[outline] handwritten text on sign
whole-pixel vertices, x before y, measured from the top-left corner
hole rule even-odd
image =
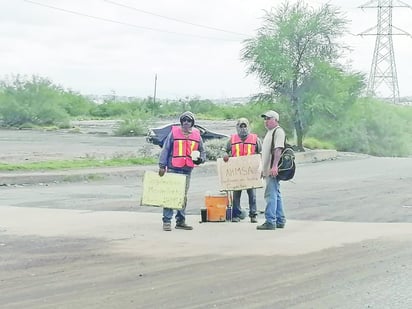
[[[143,192],[141,201],[141,205],[164,207],[176,209],[181,209],[184,205],[186,181],[186,176],[181,174],[167,173],[161,178],[158,173],[151,171],[146,171],[143,180]]]
[[[263,187],[263,183],[261,177],[261,159],[260,155],[249,155],[251,156],[231,157],[226,163],[220,157],[217,161],[218,172],[220,183],[220,190],[223,191],[240,190],[252,188],[258,188]]]

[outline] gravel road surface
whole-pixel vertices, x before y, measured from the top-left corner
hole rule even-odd
[[[0,187],[0,308],[304,308],[412,308],[412,158],[381,158],[341,153],[336,160],[298,165],[295,181],[281,184],[288,221],[285,229],[273,231],[257,231],[255,225],[245,220],[239,223],[199,223],[205,193],[218,191],[216,167],[212,162],[200,167],[193,173],[188,210],[188,222],[194,226],[194,231],[174,230],[168,233],[161,231],[161,208],[139,206],[142,183],[141,173],[114,171],[104,178],[74,182],[33,184]],[[1,161],[28,160],[83,156],[93,152],[109,156],[115,153],[133,152],[138,139],[117,138],[101,134],[85,134],[9,131],[0,130]],[[263,190],[258,189],[258,209],[264,211]],[[246,193],[241,202],[247,208]],[[156,166],[147,166],[146,170],[156,170]],[[260,213],[258,222],[265,220]]]

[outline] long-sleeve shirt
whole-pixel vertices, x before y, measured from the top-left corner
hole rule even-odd
[[[174,140],[172,132],[170,132],[165,140],[160,154],[159,161],[159,167],[162,168],[166,167],[169,169],[176,170],[180,170],[186,174],[190,174],[193,169],[192,167],[185,166],[181,168],[173,167],[171,163],[172,159],[173,147]],[[198,150],[200,153],[200,157],[203,163],[206,161],[206,154],[204,144],[202,138],[200,138],[199,143]]]

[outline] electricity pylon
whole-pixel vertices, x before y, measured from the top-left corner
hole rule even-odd
[[[375,47],[368,81],[367,90],[368,95],[376,95],[378,90],[382,85],[386,85],[389,89],[391,94],[392,103],[399,103],[400,95],[399,91],[392,37],[394,35],[411,35],[392,24],[392,8],[396,7],[411,8],[408,4],[398,0],[372,0],[359,7],[362,8],[377,8],[377,25],[361,33],[360,35],[376,35]],[[394,33],[392,29],[396,29],[398,32]],[[372,30],[376,30],[376,33],[371,33]],[[394,1],[398,4],[393,5]]]

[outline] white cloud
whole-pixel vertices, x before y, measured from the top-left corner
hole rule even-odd
[[[113,5],[103,0],[60,0],[34,0],[39,3],[119,22],[124,24],[107,22],[43,7],[22,1],[0,1],[0,66],[4,74],[38,75],[49,78],[55,83],[85,94],[107,94],[114,90],[118,95],[147,97],[153,95],[154,77],[158,73],[157,95],[164,98],[180,98],[188,96],[199,96],[203,98],[214,98],[252,95],[259,90],[258,83],[254,77],[245,77],[245,65],[240,60],[241,41],[246,37],[238,35],[197,27]],[[147,1],[113,0],[120,3],[168,17],[248,35],[252,35],[260,25],[263,12],[284,1],[264,0],[190,0],[157,0]],[[395,52],[401,95],[412,95],[409,85],[412,79],[409,69],[412,40],[406,37],[394,37]],[[359,33],[376,24],[376,10],[363,11],[355,7],[360,5],[359,1],[334,0],[330,3],[341,7],[352,21],[351,29],[352,33]],[[372,57],[375,37],[362,38],[352,36],[347,38],[347,43],[355,50],[349,55],[355,68],[368,74]],[[406,31],[412,32],[410,10],[403,9],[394,15],[394,24]],[[307,1],[315,6],[322,1]],[[162,32],[149,29],[162,29]]]

